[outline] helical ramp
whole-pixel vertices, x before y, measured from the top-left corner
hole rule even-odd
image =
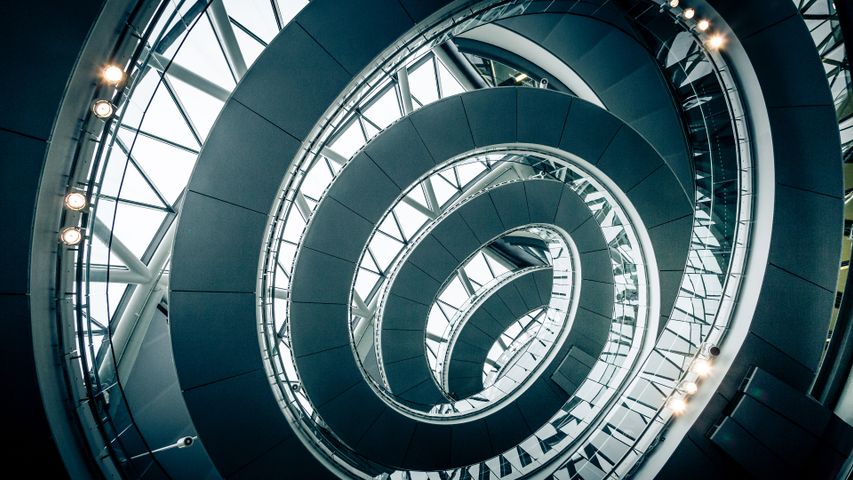
[[[721,1],[715,23],[730,33],[730,55],[700,51],[714,75],[695,85],[673,56],[694,43],[692,30],[660,13],[654,2],[540,1],[314,1],[281,31],[233,91],[204,146],[188,187],[171,262],[170,323],[178,380],[194,426],[218,472],[225,477],[354,478],[484,478],[616,478],[631,474],[654,450],[673,417],[674,403],[693,395],[696,407],[723,408],[712,398],[725,377],[702,382],[690,365],[707,360],[711,347],[723,347],[716,368],[735,377],[754,364],[798,365],[785,375],[814,370],[820,353],[793,347],[780,355],[775,320],[824,306],[833,275],[825,266],[834,248],[786,235],[794,215],[824,199],[818,180],[799,174],[793,158],[814,142],[832,143],[834,139],[785,135],[786,128],[808,120],[792,115],[787,103],[808,84],[813,64],[802,69],[803,84],[772,79],[780,59],[761,53],[772,35],[806,35],[781,21],[743,34],[746,12]],[[369,108],[385,85],[409,82],[401,72],[422,52],[454,38],[483,39],[482,29],[499,28],[537,43],[575,69],[590,90],[517,87],[481,88],[422,105],[404,102],[404,110],[346,156],[329,147],[345,142],[353,114]],[[684,28],[686,44],[650,54],[640,44],[654,42],[658,31]],[[741,292],[767,284],[799,297],[789,305],[762,292],[749,306],[738,303]],[[689,111],[715,99],[716,118],[682,128]],[[306,194],[320,165],[331,173],[317,194]],[[819,255],[798,259],[781,254],[805,245]],[[822,334],[803,322],[792,327],[809,337]],[[804,214],[802,221],[817,229],[826,223]],[[630,62],[615,62],[613,55],[629,50]],[[687,382],[706,390],[685,392]],[[832,151],[815,161],[832,162]]]

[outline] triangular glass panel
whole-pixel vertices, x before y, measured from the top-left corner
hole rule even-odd
[[[338,173],[340,171],[343,166],[331,160],[324,156],[322,156],[322,161],[327,164],[327,165],[336,177]]]
[[[126,201],[145,205],[155,209],[167,210],[169,207],[152,187],[153,182],[142,173],[132,161],[110,161],[107,166],[100,195],[108,195]]]
[[[100,265],[105,266],[108,264],[112,267],[128,269],[124,262],[115,255],[99,237],[92,235],[90,241],[91,253],[88,261],[90,265]]]
[[[142,120],[149,101],[162,81],[160,73],[153,69],[147,69],[142,77],[137,79],[133,86],[133,94],[126,101],[122,103],[117,112],[122,126],[131,129],[136,130],[139,126]]]
[[[462,307],[466,300],[468,300],[469,296],[458,276],[454,276],[453,280],[448,283],[443,291],[440,295],[441,300],[458,309]]]
[[[407,238],[412,238],[423,225],[428,221],[428,217],[405,203],[402,202],[393,208],[401,225],[403,235]]]
[[[240,50],[243,56],[247,67],[250,67],[260,55],[266,47],[256,39],[241,29],[236,25],[231,24]]]
[[[426,208],[428,204],[425,193],[424,192],[425,184],[421,183],[413,188],[408,192],[406,196],[412,200],[418,203]]]
[[[136,138],[132,152],[136,161],[167,201],[174,204],[185,189],[197,159],[197,155],[187,151],[141,135]]]
[[[367,138],[370,139],[377,135],[380,130],[373,124],[369,121],[361,117],[361,122],[367,135]]]
[[[417,97],[423,104],[431,103],[439,99],[439,95],[436,77],[432,58],[430,58],[408,74],[410,90],[413,96]]]
[[[172,76],[167,73],[167,77],[176,95],[180,100],[190,118],[197,129],[200,137],[204,140],[208,135],[224,104],[223,100],[212,95],[192,85]]]
[[[460,191],[442,177],[440,176],[433,176],[432,181],[433,189],[439,204],[443,206],[455,195]]]
[[[355,282],[355,287],[356,293],[363,298],[368,298],[377,282],[382,278],[379,275],[366,269],[359,269]]]
[[[265,42],[268,43],[278,34],[278,28],[276,24],[273,10],[269,0],[223,0],[225,8],[229,16],[256,35]],[[239,28],[234,25],[235,33]]]
[[[198,150],[199,144],[193,132],[188,125],[181,112],[167,90],[165,84],[161,83],[146,110],[145,117],[141,120],[140,130],[153,136],[193,150]]]
[[[174,62],[230,91],[234,89],[236,83],[226,60],[221,46],[215,35],[210,21],[206,12],[198,20],[191,32],[181,46],[174,58]]]
[[[285,221],[282,236],[283,239],[296,244],[300,239],[306,225],[306,223],[298,209],[295,205],[292,205]]]
[[[451,319],[458,313],[458,310],[454,307],[438,299],[435,304],[441,311],[441,312],[446,318]]]
[[[395,220],[395,215],[392,210],[391,214],[386,216],[385,220],[381,223],[379,227],[379,231],[384,233],[397,240],[401,242],[406,242]]]
[[[486,250],[484,253],[484,257],[490,269],[493,273],[495,277],[497,277],[506,273],[509,272],[509,269],[499,262],[492,258],[492,254]]]
[[[437,65],[439,73],[439,79],[442,89],[442,96],[445,97],[465,92],[466,90],[461,84],[450,72],[443,64],[440,60]]]
[[[373,256],[368,253],[362,256],[362,260],[360,264],[360,268],[370,271],[374,273],[379,274],[381,270],[376,263],[373,258]]]
[[[481,252],[470,259],[464,268],[466,274],[471,282],[481,286],[486,284],[494,278],[490,270],[483,253]]]
[[[353,119],[334,140],[329,147],[335,152],[348,159],[366,143],[365,137],[357,120]]]
[[[400,118],[402,114],[395,89],[390,84],[376,99],[363,113],[365,117],[378,126],[384,129],[393,122]]]
[[[137,258],[141,258],[144,254],[154,236],[160,228],[167,215],[165,212],[125,203],[116,204],[111,201],[101,199],[98,205],[97,216],[107,227],[112,229],[112,234],[130,250]]]
[[[461,189],[461,187],[455,167],[454,168],[446,169],[438,173],[438,178],[439,178],[445,181],[456,189]],[[435,176],[433,182],[435,184]]]
[[[380,272],[385,272],[393,258],[386,253],[380,249],[369,247],[367,250],[378,268]]]
[[[481,162],[471,162],[469,163],[461,164],[456,167],[457,174],[461,185],[465,186],[487,169]]]
[[[334,177],[326,162],[318,161],[313,166],[307,173],[301,185],[301,189],[302,193],[313,198],[319,199]]]
[[[120,302],[128,284],[124,283],[90,283],[88,289],[89,315],[103,325],[108,325]]]

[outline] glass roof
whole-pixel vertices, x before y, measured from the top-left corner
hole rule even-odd
[[[307,4],[307,0],[225,0],[223,9],[207,8],[207,1],[176,1],[169,1],[146,46],[146,54],[139,59],[117,114],[118,121],[113,123],[111,141],[102,161],[94,204],[95,224],[88,259],[89,280],[87,317],[96,324],[107,325],[138,313],[122,310],[139,284],[150,290],[153,281],[168,284],[168,252],[171,248],[171,236],[185,190],[201,147],[226,99],[240,78],[279,30]],[[92,352],[99,351],[105,330],[92,331]],[[160,298],[150,298],[151,302],[166,304],[165,289],[156,289]]]

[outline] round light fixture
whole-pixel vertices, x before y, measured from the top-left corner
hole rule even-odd
[[[715,34],[710,36],[706,42],[706,45],[712,50],[719,50],[725,45],[726,41],[725,37],[721,34]]]
[[[62,229],[60,233],[60,239],[65,245],[72,246],[79,244],[83,240],[83,235],[81,229],[77,227],[67,227]]]
[[[712,370],[712,366],[710,361],[703,359],[698,359],[691,365],[690,370],[698,376],[703,378],[708,376]]]
[[[682,14],[685,19],[691,19],[695,16],[696,12],[694,8],[687,8],[683,10]]]
[[[675,8],[680,4],[680,0],[671,0],[669,1],[669,5],[671,8]]]
[[[708,30],[710,26],[710,21],[706,19],[700,19],[697,24],[697,28],[698,30],[703,32]]]
[[[681,385],[682,389],[686,394],[691,395],[695,394],[698,390],[698,386],[695,382],[691,382],[687,381],[689,382],[685,382]]]
[[[683,414],[687,407],[687,402],[683,398],[679,397],[671,397],[667,403],[667,407],[676,415]]]
[[[74,211],[80,211],[84,209],[87,204],[85,195],[81,192],[74,191],[68,193],[64,198],[64,204],[67,209]]]
[[[100,99],[93,103],[92,109],[93,113],[99,118],[105,119],[109,118],[113,115],[114,111],[114,106],[107,100]]]
[[[101,75],[102,80],[107,84],[113,85],[117,85],[123,82],[125,78],[125,74],[124,70],[120,67],[113,64],[105,66],[102,70]]]

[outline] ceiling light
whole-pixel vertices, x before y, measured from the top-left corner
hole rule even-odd
[[[691,365],[690,370],[700,377],[705,377],[709,375],[712,370],[712,366],[710,361],[703,359],[698,359]]]
[[[516,83],[520,83],[527,79],[528,79],[528,75],[524,73],[518,73],[514,78],[514,79]]]
[[[66,208],[73,211],[79,211],[84,209],[87,205],[86,198],[84,194],[80,192],[75,191],[67,194],[64,198],[64,203]]]
[[[710,36],[706,42],[706,45],[712,50],[719,50],[725,45],[726,39],[722,34],[715,34]]]
[[[125,73],[123,69],[116,65],[112,64],[104,67],[101,73],[101,77],[103,81],[107,84],[112,85],[117,85],[123,82],[125,78]]]
[[[686,394],[691,395],[695,394],[698,390],[698,385],[694,382],[684,382],[681,386],[682,389]]]
[[[676,8],[679,5],[680,1],[681,0],[670,0],[669,2],[669,6],[672,8]]]
[[[696,12],[694,8],[687,8],[683,10],[682,14],[685,19],[692,19],[695,15]]]
[[[114,111],[114,106],[107,100],[100,99],[93,103],[92,109],[93,113],[98,117],[104,119],[109,118],[113,115]]]
[[[683,414],[687,407],[687,402],[683,398],[679,397],[671,397],[667,402],[667,407],[676,415]]]
[[[697,29],[702,32],[707,31],[710,26],[710,21],[706,19],[701,19],[697,24]]]
[[[179,448],[184,448],[192,446],[194,442],[195,438],[191,436],[186,436],[178,439],[176,443],[173,445]]]
[[[83,236],[81,229],[77,227],[65,227],[60,233],[60,239],[65,245],[72,246],[79,244],[82,240]]]

